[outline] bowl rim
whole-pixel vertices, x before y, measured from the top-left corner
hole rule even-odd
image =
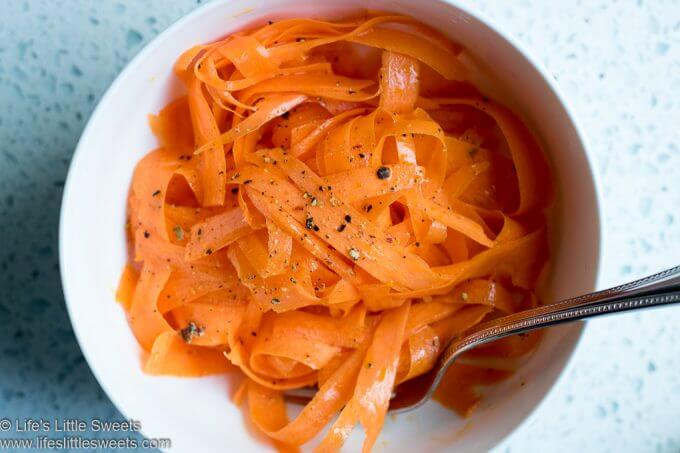
[[[146,44],[125,66],[105,91],[91,114],[74,150],[66,177],[60,208],[58,241],[60,277],[65,304],[74,335],[91,372],[106,395],[120,413],[127,418],[131,416],[100,374],[84,339],[75,322],[74,309],[71,302],[69,281],[64,270],[66,262],[65,236],[68,206],[71,198],[70,194],[74,191],[73,175],[82,160],[81,157],[94,125],[105,110],[117,88],[124,83],[153,51],[187,23],[213,9],[219,8],[230,0],[213,0],[194,9],[180,17]],[[563,92],[539,59],[522,43],[513,35],[477,8],[460,0],[434,0],[451,5],[478,21],[496,33],[511,46],[518,51],[540,76],[559,102],[566,114],[587,163],[587,173],[592,182],[594,195],[597,249],[593,272],[594,290],[601,288],[602,259],[604,248],[604,226],[602,184],[594,154],[590,153],[587,139],[581,124]],[[582,322],[571,349],[568,353],[561,371],[550,387],[522,419],[491,447],[495,448],[505,443],[517,432],[531,421],[549,398],[562,383],[574,365],[574,358],[583,341],[586,322]],[[143,427],[139,432],[146,437]]]

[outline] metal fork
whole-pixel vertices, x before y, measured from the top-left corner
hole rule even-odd
[[[668,305],[680,302],[680,265],[656,274],[612,288],[584,295],[502,317],[479,325],[466,332],[464,336],[452,340],[446,347],[433,369],[423,375],[397,386],[390,402],[389,411],[394,412],[402,412],[414,409],[422,405],[431,398],[449,366],[464,353],[480,345],[514,335],[555,325],[592,318],[598,316]],[[286,392],[288,401],[304,403],[313,397],[314,393],[313,389],[299,389]]]

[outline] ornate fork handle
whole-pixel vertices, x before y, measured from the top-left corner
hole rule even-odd
[[[544,311],[548,313],[560,308],[569,308],[586,305],[591,303],[603,301],[625,296],[633,296],[641,294],[648,294],[655,289],[666,290],[680,285],[680,266],[676,266],[655,274],[630,282],[614,287],[568,299],[535,309],[537,312]],[[530,312],[524,311],[512,316],[521,316]]]
[[[436,389],[448,366],[462,353],[479,345],[506,337],[558,324],[581,320],[601,315],[612,314],[629,310],[656,307],[680,302],[680,265],[645,278],[609,289],[520,312],[479,325],[463,337],[450,343],[440,357],[437,371],[429,391],[427,397]]]
[[[454,341],[440,358],[445,361],[449,359],[447,353],[451,348],[451,353],[457,355],[478,345],[512,335],[524,333],[532,330],[607,314],[612,314],[633,309],[647,308],[680,302],[680,288],[679,290],[648,296],[626,296],[609,301],[599,302],[592,305],[579,306],[565,309],[557,309],[551,312],[532,315],[524,311],[525,316],[518,320],[495,323],[491,325],[486,324],[479,330],[467,335],[459,341]]]

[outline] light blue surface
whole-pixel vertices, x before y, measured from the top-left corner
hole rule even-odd
[[[61,194],[68,164],[79,135],[98,99],[126,62],[163,28],[197,5],[195,1],[24,1],[6,0],[0,9],[0,417],[120,418],[88,370],[75,341],[64,306],[57,267],[57,223]],[[614,284],[680,263],[680,4],[676,1],[513,1],[495,0],[472,2],[525,44],[543,62],[560,84],[585,129],[604,187],[606,234],[602,285]],[[583,451],[680,452],[680,309],[669,309],[591,322],[571,372],[530,421],[497,450],[501,451]],[[0,432],[0,438],[18,435]]]

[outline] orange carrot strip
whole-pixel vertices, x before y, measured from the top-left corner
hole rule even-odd
[[[118,287],[116,293],[116,299],[123,307],[127,311],[129,311],[131,306],[134,294],[139,276],[137,271],[129,264],[127,264],[124,269],[121,275]]]
[[[202,202],[204,206],[223,205],[226,191],[226,182],[225,178],[226,164],[223,147],[216,142],[220,134],[213,113],[205,98],[199,80],[194,78],[188,84],[188,99],[196,145],[201,147],[206,146],[205,152],[200,158],[200,168],[202,184],[203,198]]]
[[[546,206],[550,202],[553,190],[549,175],[550,171],[548,164],[536,139],[532,133],[513,112],[497,103],[487,99],[474,98],[462,99],[437,99],[436,102],[443,105],[457,104],[471,106],[493,117],[503,133],[510,149],[516,169],[520,187],[520,202],[514,214],[521,214],[533,209],[540,209]]]
[[[380,71],[380,106],[386,110],[393,113],[404,113],[413,111],[418,99],[419,89],[419,63],[416,59],[397,53],[385,51],[382,55],[382,68]]]
[[[170,267],[150,261],[144,264],[135,290],[129,312],[129,322],[137,340],[144,349],[150,350],[156,337],[161,334],[172,330],[157,308],[158,297],[170,274]]]
[[[167,375],[187,377],[195,377],[226,373],[235,370],[220,352],[213,349],[190,345],[184,342],[176,332],[166,332],[159,335],[155,340],[149,356],[144,365],[144,372],[153,375]]]
[[[306,96],[299,94],[280,94],[269,96],[259,103],[255,112],[216,139],[223,144],[228,144],[232,142],[237,138],[259,128],[272,119],[289,111],[306,100]],[[215,146],[212,142],[198,149],[195,153],[202,153]]]
[[[189,242],[186,247],[185,259],[189,261],[208,256],[217,251],[227,246],[239,238],[244,236],[251,231],[250,227],[244,218],[243,211],[239,208],[234,208],[219,215],[212,217],[205,221],[195,224],[191,229]]]
[[[450,80],[464,80],[466,71],[453,52],[433,44],[424,39],[412,34],[393,29],[382,28],[372,30],[357,36],[350,37],[349,41],[365,45],[403,54],[425,63],[446,78]]]
[[[424,172],[422,167],[406,164],[385,165],[384,168],[389,168],[390,178],[384,179],[377,178],[375,169],[367,167],[329,175],[324,178],[328,186],[332,187],[334,191],[343,194],[343,202],[350,203],[413,188],[424,181]]]

